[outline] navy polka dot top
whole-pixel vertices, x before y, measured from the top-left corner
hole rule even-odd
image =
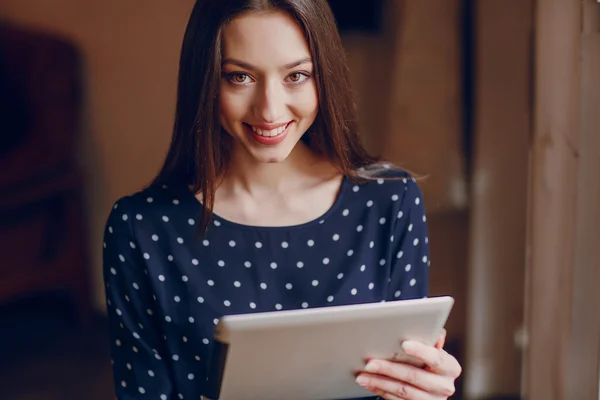
[[[207,379],[211,367],[212,335],[219,318],[224,315],[421,298],[427,296],[429,259],[426,220],[421,193],[413,178],[403,172],[390,172],[396,179],[375,179],[355,185],[349,178],[344,178],[339,195],[332,207],[318,219],[299,225],[287,227],[256,227],[237,224],[214,215],[205,237],[197,236],[197,224],[203,207],[186,187],[151,187],[116,201],[106,223],[103,260],[115,388],[118,399],[196,399],[208,396]]]

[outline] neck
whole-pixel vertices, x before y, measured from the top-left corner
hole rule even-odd
[[[221,183],[221,187],[236,191],[243,191],[251,194],[261,192],[277,192],[284,193],[302,178],[311,175],[310,171],[318,161],[317,156],[309,149],[307,145],[299,141],[288,157],[283,162],[271,163],[257,162],[242,148],[234,149],[230,165]]]

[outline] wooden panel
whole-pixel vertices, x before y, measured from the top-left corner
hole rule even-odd
[[[598,135],[600,120],[597,111],[600,100],[600,33],[598,29],[598,4],[593,0],[571,1],[539,0],[537,4],[536,61],[536,114],[531,169],[530,231],[528,236],[529,260],[527,288],[527,321],[529,340],[525,359],[524,396],[532,400],[593,399],[598,397],[600,317],[597,307],[600,301],[597,285],[600,280],[600,249],[597,242],[600,232],[600,177],[600,141]]]
[[[461,0],[405,0],[397,1],[395,41],[389,50],[393,55],[393,66],[388,82],[391,88],[389,124],[384,141],[383,155],[393,162],[428,178],[421,183],[429,213],[464,208],[466,204],[465,174],[462,136],[461,17]]]

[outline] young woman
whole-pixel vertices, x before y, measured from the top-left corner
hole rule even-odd
[[[214,326],[222,315],[408,299],[427,297],[429,257],[425,214],[421,194],[415,181],[405,172],[381,163],[366,154],[359,142],[345,56],[327,0],[197,0],[184,39],[181,57],[177,108],[173,140],[161,173],[148,188],[117,201],[107,221],[104,246],[104,270],[116,391],[118,399],[198,399],[206,395]],[[370,360],[356,382],[384,399],[445,399],[454,392],[454,381],[461,371],[457,361],[441,349],[442,337],[435,347],[406,342],[406,352],[423,360],[429,367],[421,369],[382,360]]]

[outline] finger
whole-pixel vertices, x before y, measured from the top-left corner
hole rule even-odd
[[[398,381],[388,377],[378,375],[374,375],[366,373],[361,373],[357,379],[358,383],[367,390],[387,400],[395,400],[399,399],[406,400],[433,400],[437,398],[433,395],[419,388],[417,388],[405,382]]]
[[[444,347],[447,336],[447,331],[444,329],[443,328],[439,338],[437,340],[435,347],[440,349]]]
[[[414,357],[424,362],[432,372],[445,376],[456,378],[461,374],[462,370],[460,365],[455,358],[442,349],[439,349],[433,346],[429,346],[416,341],[404,341],[402,345],[404,352],[409,356]]]
[[[375,359],[368,362],[363,370],[370,375],[375,375],[405,383],[429,393],[439,396],[450,397],[455,391],[453,379],[443,376],[434,373],[412,365],[384,360]]]

